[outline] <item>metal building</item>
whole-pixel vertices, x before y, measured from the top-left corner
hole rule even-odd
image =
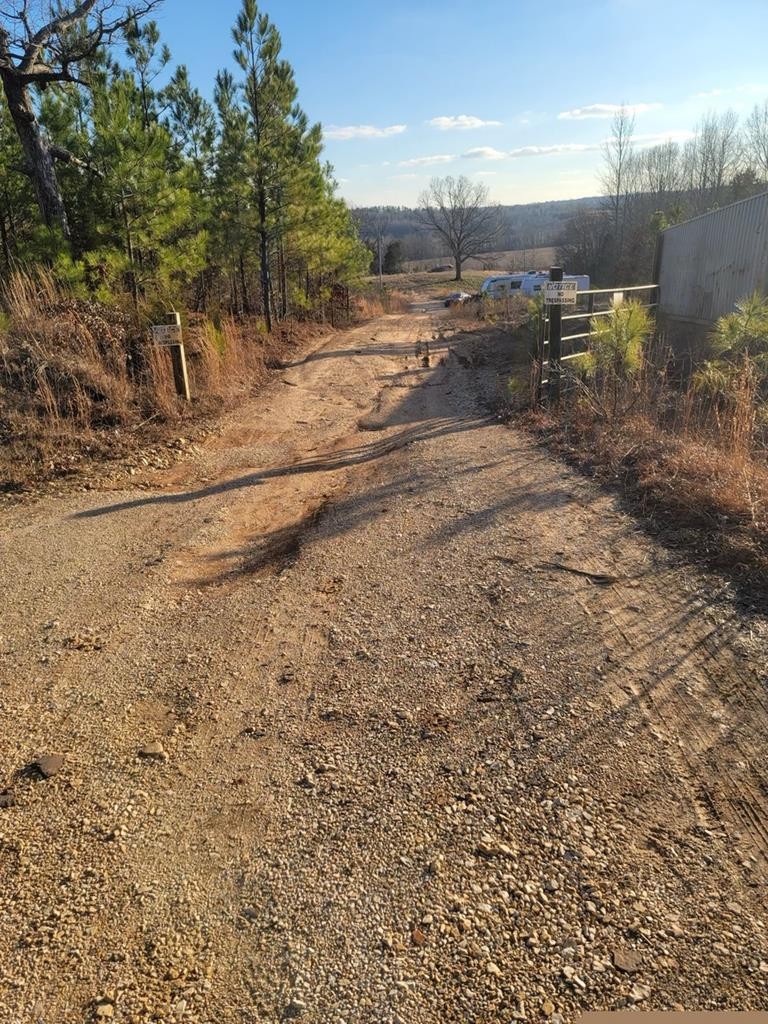
[[[668,228],[661,234],[658,277],[660,288],[660,312],[667,317],[706,327],[733,310],[735,301],[757,290],[768,295],[768,191]]]

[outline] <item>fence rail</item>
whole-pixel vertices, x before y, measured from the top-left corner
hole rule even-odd
[[[557,378],[558,391],[560,380],[560,364],[583,355],[587,348],[586,344],[573,351],[575,342],[588,341],[592,333],[592,320],[598,317],[609,316],[617,305],[621,304],[628,293],[632,293],[632,298],[641,298],[641,293],[647,293],[647,301],[640,301],[645,309],[656,309],[659,304],[659,284],[648,284],[583,290],[576,293],[577,304],[584,301],[586,307],[573,313],[562,314],[559,310],[555,319],[556,338],[551,337],[553,318],[547,306],[541,319],[538,343],[538,395],[540,400],[544,389],[549,386],[550,380],[553,376]],[[587,327],[570,334],[562,334],[562,324],[586,320]],[[544,366],[547,350],[549,350],[548,375],[544,377]]]

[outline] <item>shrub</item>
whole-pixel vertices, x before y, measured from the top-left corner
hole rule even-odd
[[[614,307],[606,317],[594,317],[591,322],[589,348],[579,367],[587,376],[622,382],[631,378],[642,368],[644,347],[654,328],[653,320],[646,308],[634,300]]]
[[[714,355],[719,359],[733,361],[741,357],[745,357],[753,362],[759,373],[764,377],[768,377],[768,299],[756,291],[736,303],[734,312],[720,318],[710,337],[710,345]]]
[[[640,391],[637,379],[645,363],[645,349],[654,330],[654,321],[647,309],[635,301],[615,306],[606,316],[593,317],[588,350],[569,365],[568,380],[573,384],[598,418],[606,422],[613,422],[622,418],[636,405]]]

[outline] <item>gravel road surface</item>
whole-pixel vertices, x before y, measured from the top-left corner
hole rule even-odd
[[[612,496],[494,417],[492,403],[511,353],[503,334],[455,336],[443,311],[390,316],[338,335],[276,377],[184,462],[122,491],[74,493],[4,510],[0,526],[0,791],[0,1021],[23,1024],[111,1021],[138,1024],[263,1024],[292,1019],[321,1024],[420,1024],[573,1021],[586,1009],[768,1009],[767,868],[768,620],[749,595],[662,546]]]

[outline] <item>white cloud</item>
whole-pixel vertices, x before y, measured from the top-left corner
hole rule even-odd
[[[614,117],[622,108],[631,116],[660,108],[663,104],[657,103],[619,104],[608,104],[598,103],[558,113],[558,119],[567,120],[604,119]]]
[[[392,180],[398,180],[402,181],[419,179],[420,175],[419,174],[410,172],[412,173],[406,173],[398,174],[390,176]]]
[[[476,147],[468,150],[462,154],[462,158],[470,159],[493,160],[501,160],[507,157],[506,153],[492,147],[485,146],[483,147]]]
[[[407,125],[398,124],[385,127],[379,127],[371,125],[341,126],[330,126],[324,129],[323,135],[328,139],[339,140],[383,138],[401,134],[406,131]]]
[[[472,115],[460,114],[461,115],[435,117],[427,122],[430,125],[443,131],[452,130],[465,130],[489,127],[500,126],[501,122],[494,120],[484,120],[478,117]]]
[[[753,83],[721,88],[714,88],[710,90],[695,93],[693,99],[710,99],[719,97],[728,94],[755,95],[760,95],[768,93],[768,84]]]
[[[541,146],[534,145],[523,147],[510,151],[507,155],[512,158],[520,158],[532,156],[540,156],[557,155],[567,153],[576,153],[593,151],[601,149],[603,142],[589,144],[575,143],[570,143]]]
[[[444,154],[419,157],[404,160],[399,162],[399,166],[404,167],[426,166],[451,162],[456,159],[454,155]]]
[[[486,177],[495,176],[499,173],[497,171],[487,170],[482,170],[474,172],[476,177]]]
[[[479,147],[473,148],[461,154],[462,158],[492,161],[530,157],[545,156],[596,151],[601,149],[604,144],[604,140],[596,143],[566,143],[547,145],[530,145],[507,151],[501,151],[491,147]],[[646,136],[645,138],[656,141],[669,136]],[[639,141],[644,137],[637,137]]]
[[[642,148],[658,145],[668,142],[676,142],[680,143],[685,142],[695,137],[695,132],[688,129],[680,129],[659,133],[638,134],[633,136],[632,142]]]

